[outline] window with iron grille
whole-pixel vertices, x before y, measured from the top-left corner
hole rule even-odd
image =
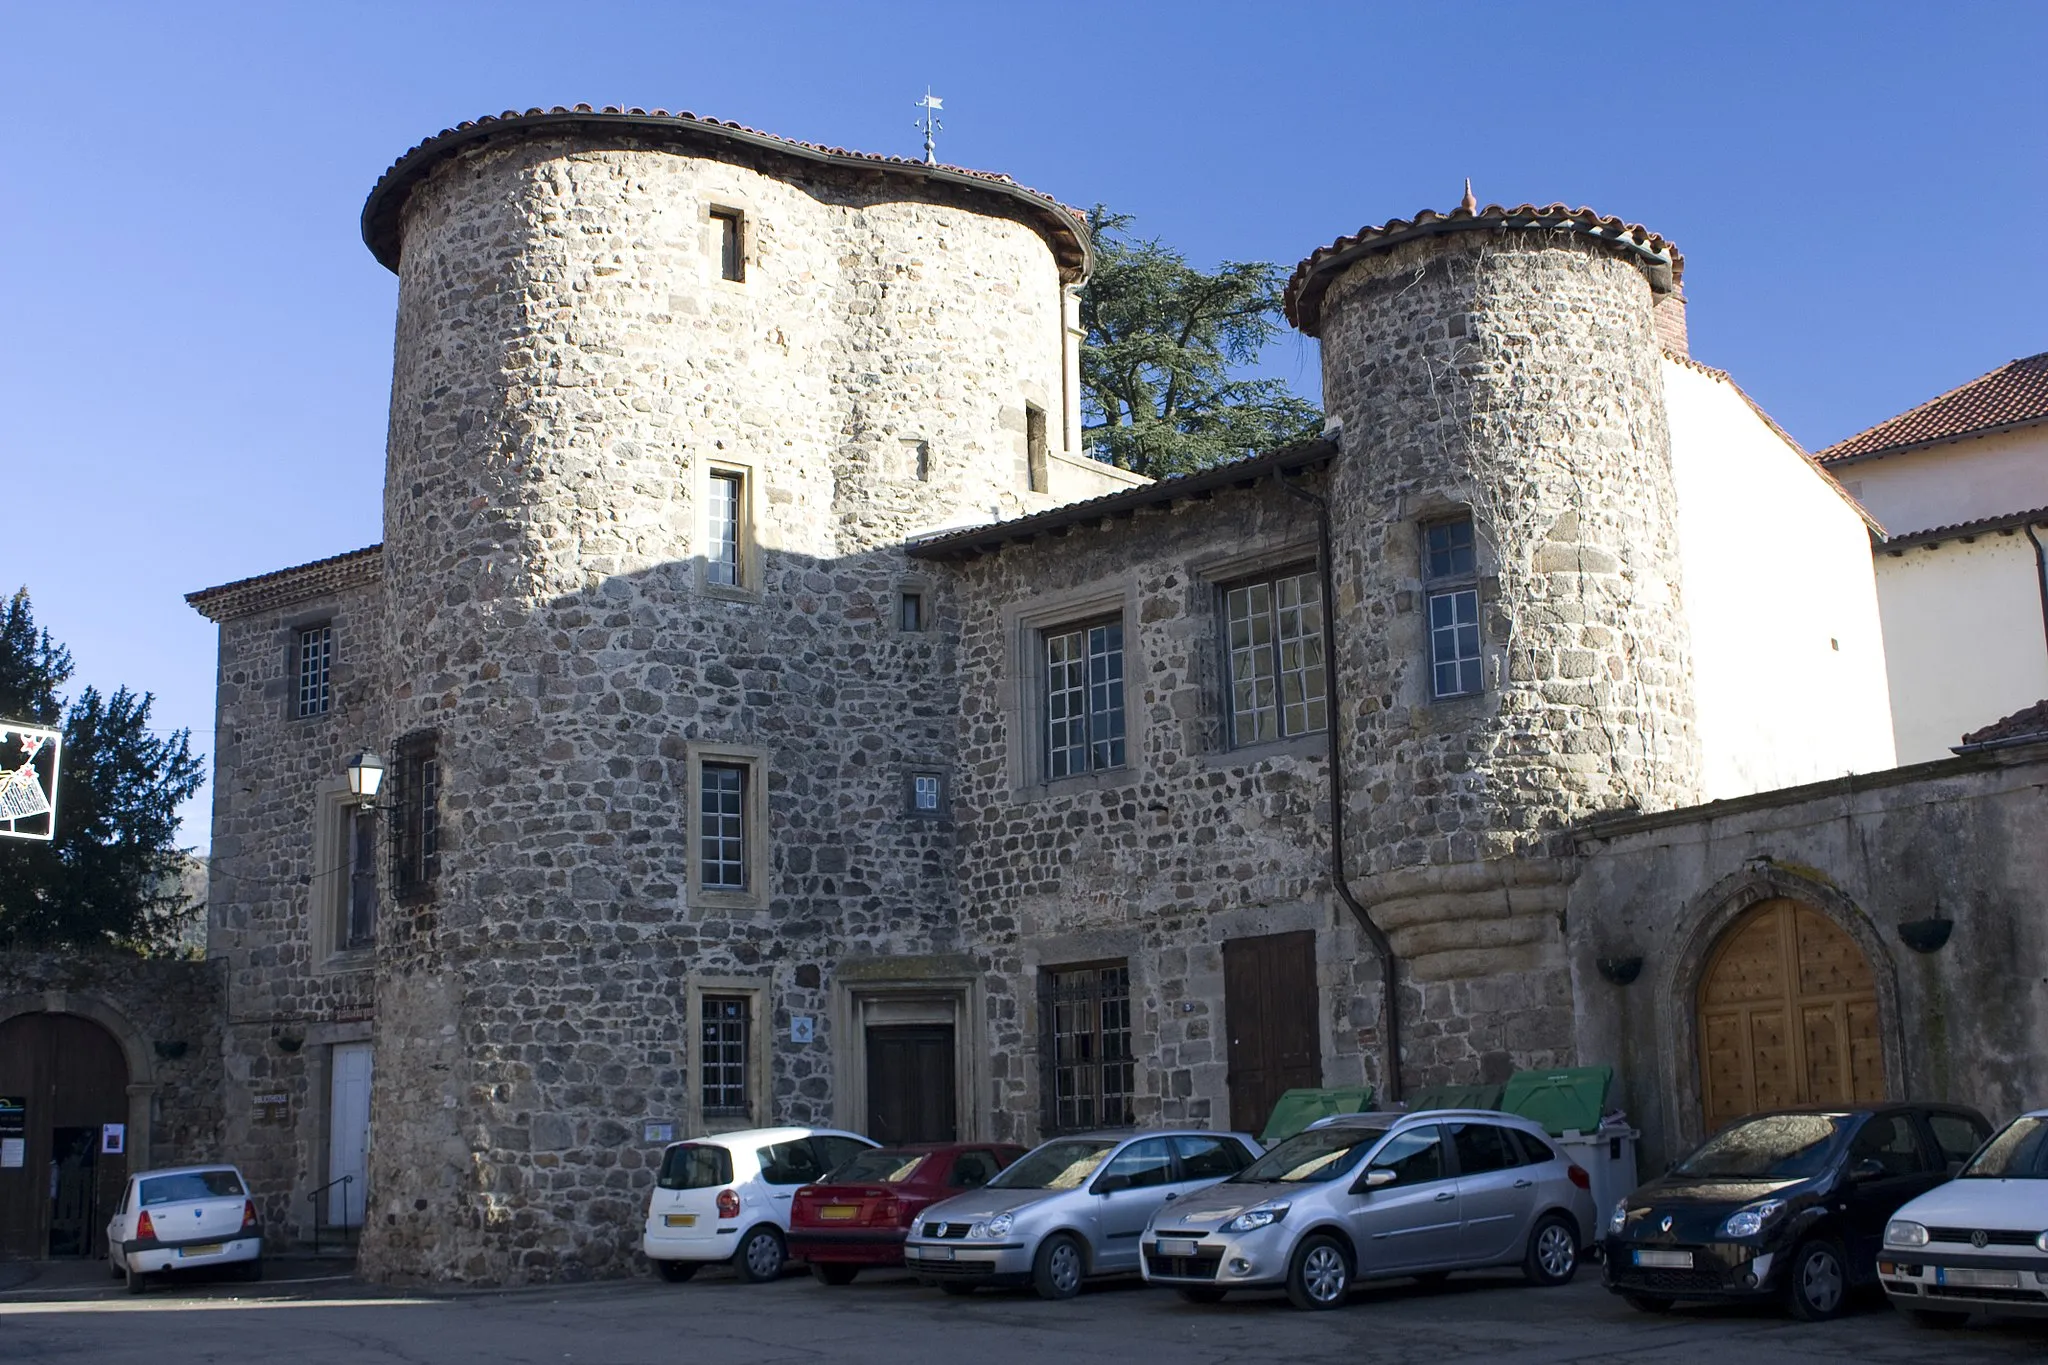
[[[401,899],[414,898],[430,893],[437,874],[440,837],[438,813],[439,775],[435,736],[430,732],[405,737],[399,742],[392,776],[394,825],[392,845],[394,891]]]
[[[718,471],[711,475],[708,486],[708,516],[707,575],[711,583],[726,586],[742,586],[742,550],[744,495],[744,476],[738,472]]]
[[[701,1001],[700,1054],[699,1060],[701,1109],[706,1117],[746,1117],[750,1114],[748,1093],[749,1003],[748,997],[704,995]]]
[[[297,669],[296,716],[307,717],[325,714],[330,708],[333,634],[331,625],[322,624],[299,630],[296,634],[295,654]]]
[[[1057,778],[1122,766],[1126,760],[1123,625],[1119,619],[1044,633],[1044,694],[1046,777]]]
[[[1321,731],[1327,726],[1320,581],[1315,570],[1289,572],[1229,587],[1224,594],[1234,744],[1246,745]]]
[[[1427,524],[1423,527],[1425,580],[1433,696],[1447,698],[1478,693],[1482,687],[1476,547],[1473,523],[1468,515]]]
[[[1134,1083],[1128,965],[1125,961],[1041,969],[1039,974],[1045,1130],[1052,1133],[1133,1124]]]
[[[338,924],[336,948],[343,951],[369,947],[374,943],[377,903],[378,812],[373,808],[353,808],[345,811],[348,858],[347,904]]]
[[[735,891],[747,890],[746,807],[748,768],[743,764],[705,762],[701,767],[700,808],[700,884],[705,889]]]

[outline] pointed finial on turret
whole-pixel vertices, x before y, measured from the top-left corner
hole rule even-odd
[[[1476,213],[1477,205],[1472,191],[1470,179],[1466,177],[1464,181],[1464,195],[1458,207],[1468,213]]]

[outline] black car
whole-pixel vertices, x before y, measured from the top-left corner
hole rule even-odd
[[[1990,1126],[1977,1111],[1955,1105],[1908,1103],[1858,1109],[1802,1108],[1751,1115],[1724,1127],[1667,1172],[1624,1198],[1609,1212],[1603,1249],[1607,1287],[1644,1312],[1664,1312],[1678,1299],[1753,1299],[1782,1295],[1793,1314],[1812,1321],[1839,1313],[1852,1285],[1877,1283],[1875,1260],[1886,1222],[1898,1206],[1947,1180],[1990,1134]]]

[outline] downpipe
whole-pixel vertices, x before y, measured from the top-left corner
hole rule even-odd
[[[2048,639],[2048,551],[2044,551],[2043,542],[2036,536],[2032,521],[2022,523],[2022,528],[2032,544],[2035,554],[2040,597],[2043,619],[2044,639]]]

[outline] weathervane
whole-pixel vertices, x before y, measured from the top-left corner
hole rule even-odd
[[[922,119],[912,126],[921,129],[924,135],[924,158],[927,165],[936,164],[935,147],[935,134],[944,128],[935,115],[942,109],[942,100],[932,94],[928,85],[926,95],[913,105],[924,110]]]

